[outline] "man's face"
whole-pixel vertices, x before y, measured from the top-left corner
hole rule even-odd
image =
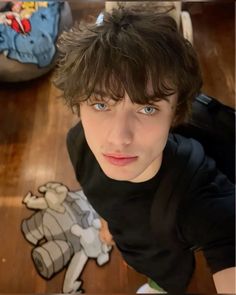
[[[169,131],[173,118],[175,110],[177,98],[176,94],[168,97],[169,101],[163,100],[150,105],[143,105],[133,104],[126,92],[124,99],[117,103],[112,100],[101,101],[92,96],[90,100],[80,104],[80,113],[86,139],[89,146],[104,173],[110,178],[115,180],[135,182],[142,182],[150,179],[155,176],[159,169],[162,161],[162,153],[167,141]]]

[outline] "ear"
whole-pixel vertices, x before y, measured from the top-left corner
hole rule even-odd
[[[178,109],[177,105],[175,104],[176,105],[172,106],[172,113],[173,111],[172,117],[171,128],[175,127],[179,120]]]
[[[171,126],[171,128],[175,128],[179,123],[179,119],[180,119],[178,115],[175,113],[172,119]]]
[[[174,128],[187,122],[189,118],[189,113],[188,106],[182,105],[185,103],[183,102],[179,102],[179,104],[177,100],[177,103],[174,108],[173,113],[173,118],[171,124],[171,128]]]
[[[175,114],[172,121],[171,126],[171,128],[176,128],[178,126],[183,124],[187,122],[188,117],[186,114],[183,118],[183,115],[181,115],[178,113],[179,114]]]
[[[79,118],[80,120],[80,106],[81,105],[77,104],[72,106],[72,110],[73,114],[76,114]]]

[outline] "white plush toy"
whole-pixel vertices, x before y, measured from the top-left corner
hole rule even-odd
[[[69,263],[66,273],[63,286],[63,293],[72,293],[80,291],[82,282],[79,278],[88,259],[89,258],[95,258],[98,265],[103,265],[109,261],[109,252],[112,247],[102,243],[99,237],[99,231],[101,224],[99,217],[88,201],[86,197],[82,191],[72,192],[63,184],[54,182],[50,182],[39,188],[39,192],[44,194],[44,196],[38,197],[33,195],[29,192],[26,196],[23,201],[28,208],[38,210],[29,218],[22,221],[22,230],[25,237],[28,241],[36,246],[32,251],[32,257],[37,270],[44,278],[49,279],[56,273],[63,269]]]

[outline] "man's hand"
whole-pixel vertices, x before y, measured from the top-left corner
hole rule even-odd
[[[110,245],[115,245],[115,243],[111,234],[109,231],[107,222],[103,219],[101,217],[100,221],[101,219],[101,228],[99,232],[99,236],[102,242],[107,243],[105,244],[112,246]]]

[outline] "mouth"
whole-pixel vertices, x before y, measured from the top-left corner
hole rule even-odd
[[[115,165],[116,166],[124,166],[130,164],[134,162],[138,159],[138,156],[134,156],[119,154],[103,154],[104,158],[111,164]]]

